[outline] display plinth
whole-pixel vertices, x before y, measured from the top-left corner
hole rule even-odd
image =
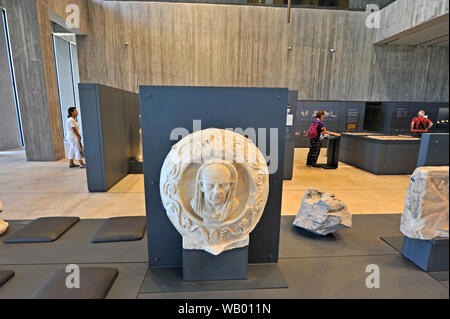
[[[340,142],[340,137],[333,136],[329,136],[328,138],[327,155],[327,164],[321,166],[326,169],[337,169],[338,167],[339,158]]]
[[[429,272],[444,271],[449,271],[449,239],[445,238],[440,238],[431,240],[413,239],[405,236],[403,245],[402,254],[404,256],[425,271]]]
[[[417,161],[420,145],[420,139],[407,136],[390,136],[373,133],[341,133],[340,161],[341,161],[378,175],[393,175],[412,174],[417,166]]]
[[[202,250],[191,250],[183,249],[183,281],[202,281],[225,280],[246,280],[248,277],[248,245],[247,247],[239,248],[226,251],[216,256]]]
[[[183,264],[182,237],[170,220],[162,203],[160,187],[161,169],[168,154],[176,143],[189,134],[210,128],[235,130],[239,132],[247,130],[258,132],[252,140],[255,145],[267,145],[266,154],[270,160],[269,180],[270,190],[262,216],[249,238],[248,263],[278,263],[278,256],[284,159],[286,122],[286,106],[288,102],[288,89],[278,88],[185,87],[155,86],[140,86],[140,97],[143,156],[146,161],[144,167],[144,177],[148,234],[148,258],[150,267],[178,267]],[[187,219],[185,226],[190,226]]]

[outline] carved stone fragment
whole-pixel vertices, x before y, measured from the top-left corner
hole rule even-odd
[[[324,236],[342,229],[350,228],[352,225],[352,216],[343,201],[335,198],[334,194],[320,192],[314,189],[308,189],[303,198],[300,209],[293,223],[295,226],[300,227],[319,235],[324,235]]]
[[[430,240],[436,238],[449,238],[449,166],[441,167],[420,167],[415,170],[410,179],[410,183],[405,202],[405,207],[402,216],[400,229],[403,234],[410,238]]]

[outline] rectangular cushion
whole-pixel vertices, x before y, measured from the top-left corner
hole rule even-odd
[[[4,242],[7,243],[28,243],[49,242],[54,241],[64,234],[68,230],[76,223],[79,221],[79,217],[45,217],[43,218],[39,218],[31,222],[19,230],[9,236]]]
[[[130,217],[120,217],[107,219],[102,226],[101,225],[90,242],[94,243],[113,242],[141,240],[143,238],[146,228],[146,216],[132,216]]]
[[[0,288],[3,285],[15,275],[14,271],[10,270],[0,270]]]
[[[66,280],[71,284],[75,283],[74,276],[77,275],[75,271],[71,270],[66,273],[66,269],[62,269],[53,274],[46,282],[32,297],[34,299],[104,299],[108,293],[118,274],[118,269],[114,268],[101,268],[79,267],[79,288],[68,288],[66,284]]]

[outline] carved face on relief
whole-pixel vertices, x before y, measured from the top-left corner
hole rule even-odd
[[[204,169],[201,176],[199,182],[201,189],[204,194],[204,198],[207,204],[212,207],[223,205],[226,201],[230,192],[231,187],[235,183],[231,179],[231,175],[228,168],[221,164],[212,164]]]
[[[238,178],[236,170],[231,163],[219,160],[211,160],[202,165],[197,173],[195,190],[191,205],[195,213],[202,217],[204,222],[208,224],[221,222],[225,221],[233,209],[238,206],[239,202],[235,197],[236,196],[237,180]]]

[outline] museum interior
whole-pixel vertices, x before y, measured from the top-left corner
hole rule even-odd
[[[185,0],[145,1],[87,0],[0,0],[0,299],[436,299],[449,299],[449,0]]]

